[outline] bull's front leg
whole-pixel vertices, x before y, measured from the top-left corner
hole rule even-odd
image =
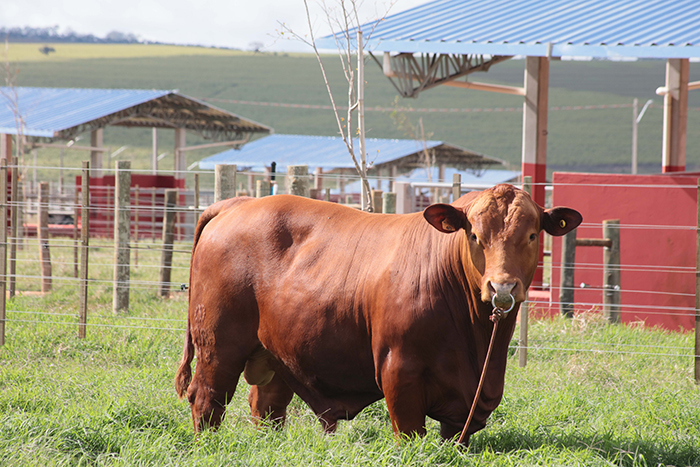
[[[422,369],[414,368],[396,352],[392,352],[383,365],[381,372],[382,389],[386,400],[388,410],[391,418],[393,430],[396,436],[405,435],[411,436],[416,435],[423,436],[426,432],[425,422],[427,413],[425,391],[425,382],[421,377]]]

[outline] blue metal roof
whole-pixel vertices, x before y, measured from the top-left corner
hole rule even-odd
[[[269,166],[272,161],[276,161],[279,172],[285,172],[288,165],[307,165],[312,168],[319,167],[328,170],[339,168],[355,169],[343,140],[339,137],[274,134],[248,143],[240,149],[230,149],[203,159],[199,163],[199,169],[213,170],[216,164],[235,164],[240,167],[248,167],[259,172]],[[366,143],[367,163],[377,165],[395,160],[422,150],[422,143],[412,140],[367,138]],[[444,143],[440,141],[426,141],[427,148],[433,148]],[[355,153],[359,154],[359,144],[355,141]]]
[[[199,169],[213,170],[217,164],[234,164],[241,168],[257,171],[261,171],[270,166],[272,161],[276,162],[279,172],[285,172],[288,165],[307,165],[311,168],[321,167],[325,172],[337,169],[356,169],[341,137],[274,134],[248,143],[240,149],[230,149],[203,159],[199,163]],[[366,143],[367,163],[370,168],[390,163],[397,164],[399,159],[405,158],[401,166],[416,164],[417,154],[424,150],[422,141],[403,139],[389,139],[367,138]],[[481,168],[487,166],[501,166],[503,161],[489,157],[439,141],[425,141],[426,149],[434,149],[434,154],[438,163],[473,168]],[[359,143],[355,139],[354,144],[355,155],[359,154]]]
[[[22,133],[27,136],[47,137],[51,138],[61,131],[163,96],[175,92],[164,90],[85,89],[16,87],[16,96],[13,89],[4,87],[0,89],[0,133],[9,134],[17,134],[15,110],[19,110],[18,114],[22,116],[24,127]],[[18,104],[16,109],[14,102]]]
[[[599,58],[683,58],[700,57],[700,1],[696,0],[437,0],[387,17],[378,23],[366,45],[367,50],[386,52],[547,56],[548,44],[552,46],[551,56],[587,56]],[[317,40],[318,48],[336,49],[336,43],[331,35]],[[367,35],[372,28],[373,22],[361,27]]]
[[[273,129],[181,94],[174,90],[92,89],[20,87],[12,88],[0,87],[0,133],[17,135],[18,131],[16,116],[21,116],[24,136],[68,139],[81,132],[110,125],[177,128],[184,128],[198,131],[206,137],[217,137],[221,139],[232,139],[246,133],[260,132],[269,133]]]

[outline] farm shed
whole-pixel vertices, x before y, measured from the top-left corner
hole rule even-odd
[[[231,149],[201,160],[199,164],[200,169],[213,170],[216,164],[235,164],[240,168],[256,171],[265,171],[270,169],[271,162],[275,161],[279,170],[285,172],[288,165],[308,165],[312,170],[317,168],[317,173],[332,174],[352,178],[358,174],[341,137],[293,135],[274,134],[254,141],[239,149]],[[366,143],[367,158],[370,176],[376,179],[383,177],[393,179],[399,176],[427,166],[425,154],[427,150],[432,165],[440,168],[437,180],[445,180],[445,169],[449,167],[478,173],[488,168],[500,167],[504,165],[503,161],[490,157],[440,141],[421,141],[402,139],[389,139],[367,138]],[[359,149],[355,143],[355,152]]]
[[[372,33],[365,46],[403,97],[413,97],[435,86],[442,85],[519,95],[524,96],[522,175],[533,177],[535,200],[544,205],[546,177],[549,62],[564,57],[578,56],[614,60],[643,58],[666,59],[666,83],[657,92],[665,95],[662,168],[665,173],[685,170],[685,143],[688,90],[700,87],[700,82],[689,83],[687,59],[700,56],[700,3],[694,0],[652,0],[641,2],[634,0],[436,0],[389,16],[379,21],[362,26],[363,31]],[[490,67],[515,56],[526,57],[523,87],[500,86],[469,81],[466,77],[476,72],[486,72]],[[336,50],[336,40],[345,43],[345,32],[318,39],[317,47]],[[355,31],[350,31],[351,42],[355,40]]]
[[[524,97],[522,135],[522,174],[533,178],[533,199],[544,206],[547,168],[549,61],[572,56],[611,60],[645,59],[666,59],[666,83],[656,91],[664,96],[662,172],[680,172],[685,171],[688,91],[700,87],[700,81],[689,83],[689,59],[700,57],[700,3],[694,0],[652,0],[641,2],[633,0],[435,0],[362,26],[362,31],[371,32],[365,48],[403,97],[411,97],[438,85],[519,95]],[[487,72],[489,68],[515,56],[525,57],[523,87],[503,86],[469,81],[468,76],[476,72]],[[334,49],[346,42],[346,31],[317,40],[318,48]],[[541,269],[532,284],[542,284]],[[356,33],[350,30],[349,41],[356,41]]]
[[[100,176],[103,165],[102,158],[106,149],[102,145],[103,129],[107,126],[142,127],[157,129],[175,129],[174,151],[176,172],[186,170],[186,151],[204,146],[231,146],[238,147],[244,144],[255,134],[267,134],[272,132],[271,128],[171,90],[91,89],[63,88],[1,87],[0,95],[0,157],[7,157],[11,152],[11,135],[23,135],[32,147],[55,145],[55,141],[68,141],[85,132],[90,132],[90,146],[72,145],[72,149],[81,149],[90,151],[91,168],[96,176]],[[186,147],[185,130],[194,131],[203,137],[219,142],[209,145]],[[157,173],[157,158],[155,144],[152,162],[153,175]]]

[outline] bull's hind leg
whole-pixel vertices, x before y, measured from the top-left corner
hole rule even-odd
[[[195,431],[219,427],[225,414],[226,406],[233,396],[240,376],[250,355],[255,351],[258,344],[254,326],[240,321],[232,322],[221,317],[230,315],[228,311],[216,308],[216,312],[211,312],[211,322],[206,315],[204,305],[198,305],[190,315],[192,338],[198,356],[194,375],[186,393],[190,403]]]
[[[251,415],[259,427],[262,423],[269,423],[277,428],[281,428],[284,424],[286,417],[287,407],[291,401],[294,393],[291,389],[278,374],[274,374],[271,380],[266,385],[252,385],[248,399],[251,410]]]

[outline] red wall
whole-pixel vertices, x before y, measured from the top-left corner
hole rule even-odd
[[[627,323],[643,321],[647,326],[660,326],[667,329],[693,329],[694,323],[696,250],[697,191],[698,174],[662,175],[630,175],[554,173],[553,205],[575,207],[583,216],[583,223],[578,229],[576,238],[602,238],[602,220],[620,219],[621,289],[622,321]],[[576,247],[575,294],[576,309],[594,309],[601,312],[603,296],[603,247]],[[552,301],[559,302],[561,238],[553,238]],[[586,289],[577,288],[582,282],[594,286]]]

